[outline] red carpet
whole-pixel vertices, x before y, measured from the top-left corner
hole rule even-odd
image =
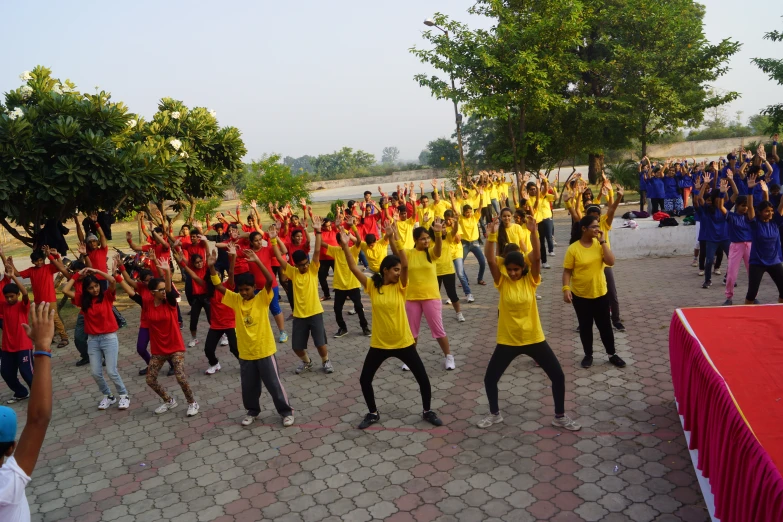
[[[779,471],[783,472],[783,373],[783,306],[779,305],[764,306],[742,306],[718,308],[683,309],[682,312],[710,360],[725,381],[746,422]]]

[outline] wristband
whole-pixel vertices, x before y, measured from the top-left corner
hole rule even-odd
[[[563,292],[568,291],[572,290],[571,289],[569,285],[563,285],[562,290]]]
[[[599,241],[599,244],[602,245],[607,244],[607,241],[603,240],[605,241]]]
[[[42,351],[34,351],[33,354],[35,356],[39,355],[44,356],[51,358],[51,354],[50,352]]]
[[[117,283],[121,283],[123,282],[123,278],[122,277],[119,273],[115,275],[114,278]]]
[[[274,245],[278,244],[278,239],[276,238],[272,238],[270,241],[271,244]]]
[[[222,282],[221,278],[216,274],[212,275],[210,275],[211,283],[212,281],[213,285],[220,285]]]
[[[491,242],[497,242],[497,233],[490,233],[487,238],[488,241]]]

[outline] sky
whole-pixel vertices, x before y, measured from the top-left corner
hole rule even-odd
[[[415,160],[430,140],[451,135],[454,130],[453,106],[446,100],[436,100],[413,80],[414,74],[434,72],[409,53],[411,46],[425,46],[423,20],[438,11],[473,27],[489,27],[490,21],[466,13],[474,0],[397,0],[388,3],[357,0],[244,1],[218,2],[211,1],[57,2],[52,0],[39,2],[3,2],[5,24],[0,32],[0,48],[5,49],[0,70],[0,93],[20,87],[19,73],[40,64],[51,68],[55,77],[72,79],[83,92],[98,86],[126,104],[131,111],[148,118],[156,111],[158,100],[166,96],[181,100],[188,106],[202,106],[216,110],[220,123],[241,129],[250,159],[272,152],[295,157],[328,153],[346,146],[375,154],[378,161],[385,146],[397,146],[402,160]],[[749,61],[754,57],[778,57],[783,55],[783,43],[774,44],[763,39],[764,32],[783,28],[783,4],[762,0],[745,0],[742,5],[726,0],[705,0],[707,37],[714,43],[728,36],[744,45],[730,62],[731,71],[714,84],[719,89],[743,93],[741,98],[726,108],[730,116],[741,110],[743,120],[783,98],[783,87],[774,83]],[[753,23],[741,22],[751,12]]]

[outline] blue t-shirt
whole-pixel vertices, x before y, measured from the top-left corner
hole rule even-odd
[[[783,253],[781,249],[780,233],[779,228],[782,220],[779,214],[775,213],[775,217],[771,221],[764,223],[757,218],[753,220],[749,221],[752,234],[752,243],[750,255],[750,264],[756,265],[773,266],[783,262]]]
[[[728,235],[726,229],[726,217],[720,210],[711,206],[703,205],[697,208],[700,218],[700,227],[699,240],[715,242],[724,241],[728,239]]]
[[[680,196],[677,191],[678,185],[676,177],[672,176],[666,176],[663,178],[664,190],[664,198],[669,199],[676,199]]]
[[[640,191],[646,191],[647,189],[647,182],[645,179],[645,175],[646,171],[642,170],[639,174],[639,183]]]
[[[778,209],[780,204],[781,198],[783,196],[782,192],[777,194],[769,194],[769,200],[771,204],[772,204],[774,209]],[[755,203],[755,198],[754,201]]]
[[[689,173],[681,174],[680,173],[678,181],[681,188],[689,188],[693,187],[693,178],[690,172]]]
[[[772,173],[770,176],[770,182],[776,184],[780,185],[780,163],[776,163],[772,164]]]
[[[728,212],[726,216],[729,240],[733,243],[748,242],[752,241],[750,226],[746,215],[741,215],[734,212]]]
[[[665,192],[663,179],[659,177],[653,177],[648,180],[647,185],[648,197],[658,199],[663,199],[665,196]]]

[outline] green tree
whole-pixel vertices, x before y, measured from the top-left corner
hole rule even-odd
[[[49,68],[38,66],[21,74],[23,86],[5,94],[5,103],[0,105],[0,171],[2,175],[0,186],[0,223],[17,239],[32,246],[34,237],[48,219],[64,220],[73,216],[77,211],[119,210],[120,215],[132,209],[127,200],[144,201],[151,194],[164,190],[172,178],[179,179],[184,173],[185,163],[179,156],[161,151],[159,142],[138,140],[135,136],[136,129],[145,123],[130,112],[123,103],[111,101],[111,94],[103,91],[94,94],[80,93],[73,82],[53,77]],[[22,234],[13,224],[23,228]]]
[[[429,163],[430,158],[429,156],[429,152],[427,149],[423,149],[419,155],[418,160],[419,164],[423,166],[427,166]]]
[[[283,161],[283,163],[289,166],[293,174],[311,174],[316,172],[314,164],[316,157],[305,155],[298,158],[294,158],[290,156],[286,156]]]
[[[219,208],[222,203],[222,198],[216,196],[208,199],[201,199],[196,201],[194,215],[194,220],[204,221],[208,213],[214,215],[215,211]]]
[[[368,168],[375,163],[375,156],[362,150],[353,151],[351,147],[343,147],[342,149],[333,153],[319,155],[313,162],[313,166],[317,175],[323,179],[335,179],[340,176],[349,177],[354,177],[358,174],[365,174]]]
[[[429,166],[437,168],[447,168],[451,165],[455,164],[459,165],[459,153],[457,143],[445,138],[439,138],[428,143],[427,149]]]
[[[396,163],[399,157],[400,153],[397,147],[391,146],[393,147],[386,147],[383,149],[381,161],[384,164],[392,164]]]
[[[783,59],[766,58],[755,58],[751,61],[760,68],[764,73],[768,74],[771,80],[783,86]],[[769,124],[764,131],[770,134],[777,132],[783,131],[783,103],[778,103],[765,108],[762,113],[770,118]],[[765,34],[764,38],[772,42],[783,42],[783,32],[776,31],[772,31]]]
[[[758,114],[750,117],[748,123],[748,128],[749,126],[753,135],[762,135],[774,129],[772,126],[772,119],[765,114]]]
[[[251,173],[248,178],[247,185],[242,195],[241,200],[246,207],[254,200],[266,210],[270,203],[284,205],[288,203],[294,206],[298,205],[301,198],[309,199],[309,191],[307,187],[310,176],[306,174],[298,175],[293,174],[290,167],[281,162],[281,155],[274,154],[266,156],[254,161],[250,165]]]

